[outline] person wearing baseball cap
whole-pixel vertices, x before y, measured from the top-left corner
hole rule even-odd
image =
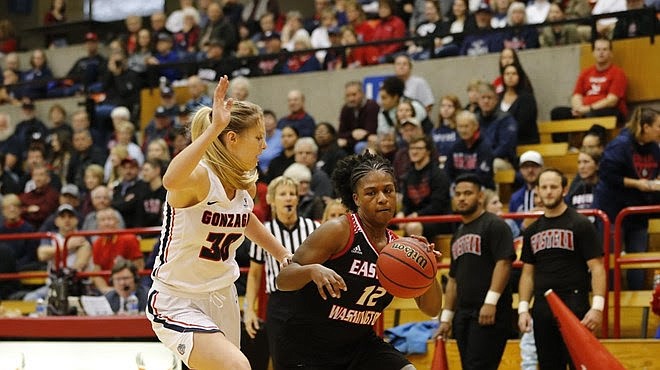
[[[72,209],[77,217],[80,225],[83,222],[82,217],[77,210],[80,204],[80,193],[78,187],[74,184],[70,183],[62,186],[59,197],[59,207],[55,212],[47,217],[38,230],[40,232],[57,232],[57,227],[55,223],[55,219],[59,214],[62,209]],[[67,207],[61,208],[66,205]]]
[[[530,150],[523,153],[519,158],[520,174],[525,183],[522,187],[514,192],[511,197],[509,204],[509,212],[527,212],[532,210],[535,206],[534,198],[535,192],[535,187],[544,164],[543,158],[539,152]]]
[[[107,74],[107,59],[99,54],[99,39],[97,34],[93,32],[88,32],[84,35],[86,55],[76,60],[76,61],[68,72],[65,79],[60,82],[58,86],[49,89],[48,93],[48,97],[56,97],[71,96],[79,92],[99,92],[102,88],[102,78]]]

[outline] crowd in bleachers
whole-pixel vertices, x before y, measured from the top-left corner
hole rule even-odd
[[[3,196],[3,232],[54,231],[63,237],[75,230],[161,226],[165,191],[160,180],[169,160],[190,143],[187,125],[197,106],[212,104],[205,86],[225,74],[231,76],[233,98],[244,101],[249,94],[249,77],[275,74],[340,69],[393,61],[393,76],[386,79],[378,92],[378,101],[366,98],[360,81],[347,82],[339,123],[315,122],[314,112],[306,110],[304,93],[294,90],[288,92],[288,113],[278,119],[272,111],[265,111],[267,149],[259,165],[265,182],[284,174],[300,182],[299,215],[319,220],[334,195],[328,177],[339,158],[371,149],[394,162],[403,203],[402,216],[450,214],[450,183],[463,172],[476,172],[490,188],[495,188],[493,171],[525,168],[525,163],[519,163],[516,145],[538,143],[537,108],[531,81],[519,60],[515,50],[582,42],[592,35],[589,26],[567,24],[530,28],[504,28],[586,16],[591,11],[586,0],[573,0],[561,4],[536,1],[527,3],[494,0],[489,3],[457,0],[443,9],[437,1],[341,1],[315,0],[315,13],[308,17],[295,10],[282,15],[276,1],[263,2],[198,2],[208,7],[195,7],[194,1],[181,1],[181,8],[168,15],[159,11],[151,16],[147,27],[140,17],[128,17],[117,38],[90,32],[85,35],[86,55],[75,62],[65,76],[53,76],[43,49],[33,50],[29,68],[18,63],[11,23],[0,20],[0,50],[4,55],[0,102],[20,106],[23,117],[15,125],[8,114],[0,112],[0,190]],[[500,74],[493,82],[473,81],[468,85],[469,101],[464,106],[454,94],[435,98],[426,80],[411,73],[414,61],[454,55],[477,55],[501,51]],[[93,252],[97,240],[108,244],[106,237],[68,248],[73,264],[82,269],[109,269],[115,256],[98,256]],[[88,107],[69,113],[61,105],[52,105],[45,124],[35,113],[34,100],[75,95],[88,96]],[[16,270],[40,269],[52,256],[47,241],[23,242],[31,252],[16,258]],[[600,26],[598,31],[618,38],[648,34],[648,19],[642,16]],[[159,85],[160,103],[144,131],[137,130],[141,87]],[[576,165],[580,180],[572,189],[570,204],[579,208],[588,207],[574,192],[597,183],[587,168],[589,160],[598,164],[599,155],[586,149]],[[580,101],[581,112],[567,109],[573,117],[588,116],[601,108],[613,108],[605,114],[621,113],[621,124],[627,113],[616,106],[625,103],[625,89],[616,102]],[[430,237],[446,230],[440,225],[405,224],[401,229]],[[184,106],[177,105],[173,86],[185,82],[191,98]],[[402,43],[360,45],[365,42],[403,38],[409,36],[426,37]],[[277,53],[349,45],[348,49],[286,54]],[[271,215],[264,200],[255,202],[256,212],[266,219]],[[139,261],[132,240],[122,257]],[[523,207],[513,211],[526,211],[534,208],[533,190]],[[56,22],[66,18],[54,8],[46,19]],[[47,41],[52,48],[68,42],[60,36]],[[439,104],[439,117],[429,117],[433,104]],[[629,8],[643,6],[642,0],[630,0]],[[107,56],[100,53],[99,43],[107,42]],[[519,184],[534,185],[521,174]],[[109,285],[98,284],[99,291],[106,292]]]

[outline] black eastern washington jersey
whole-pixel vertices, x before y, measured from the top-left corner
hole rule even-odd
[[[489,212],[485,212],[470,223],[461,225],[454,235],[451,242],[451,259],[449,275],[456,280],[458,294],[457,299],[457,308],[464,309],[478,308],[482,306],[486,295],[489,289],[493,272],[498,260],[515,260],[516,255],[513,246],[513,240],[511,231],[507,224],[498,216]],[[507,283],[507,287],[503,293],[497,305],[511,305],[511,292]]]
[[[333,270],[343,278],[349,291],[341,291],[341,298],[334,298],[328,295],[328,299],[324,301],[320,296],[316,285],[312,282],[308,283],[300,292],[295,321],[310,325],[318,325],[328,330],[323,330],[323,336],[331,343],[350,346],[366,334],[373,332],[373,327],[393,298],[380,284],[376,274],[376,264],[379,253],[371,243],[363,231],[359,217],[355,214],[348,214],[348,219],[352,227],[352,234],[345,248],[325,262],[324,266]],[[397,238],[395,234],[388,230],[388,242]]]
[[[524,239],[521,257],[522,262],[534,265],[534,290],[536,295],[542,295],[548,288],[559,292],[577,289],[588,291],[590,281],[587,260],[603,256],[602,245],[595,228],[588,218],[580,214],[574,209],[569,207],[562,215],[553,218],[541,217],[524,231]]]

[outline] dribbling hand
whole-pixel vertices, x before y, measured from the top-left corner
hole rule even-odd
[[[333,270],[319,264],[314,266],[311,276],[312,280],[317,286],[319,293],[323,300],[327,300],[326,289],[332,298],[341,298],[341,290],[347,291],[346,285],[342,277]]]
[[[225,101],[225,97],[229,86],[229,81],[226,75],[221,77],[215,89],[213,103],[211,121],[211,125],[219,130],[218,133],[222,131],[229,124],[230,120],[231,109],[233,104],[233,99],[230,98]]]
[[[433,243],[429,243],[426,237],[418,235],[410,235],[410,237],[415,239],[419,241],[427,246],[427,251],[432,252],[436,259],[436,263],[439,264],[442,262],[442,253],[436,250],[435,249],[435,244]]]

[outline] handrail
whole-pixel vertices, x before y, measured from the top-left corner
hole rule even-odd
[[[451,33],[441,36],[464,36],[476,34],[498,33],[516,29],[538,29],[555,25],[578,24],[589,23],[595,30],[595,25],[597,20],[605,18],[617,18],[622,16],[639,14],[640,17],[647,13],[654,19],[656,18],[656,12],[654,8],[645,7],[641,9],[634,9],[596,15],[592,15],[588,17],[568,19],[560,21],[548,22],[515,26],[508,26],[501,28],[485,30],[473,30],[469,32]],[[432,34],[425,36],[414,36],[401,38],[358,43],[354,44],[302,50],[290,51],[283,50],[278,53],[236,58],[239,61],[245,61],[247,62],[278,58],[286,58],[292,55],[314,53],[318,51],[336,51],[345,56],[345,49],[368,46],[376,46],[408,42],[431,41],[437,36]],[[176,62],[166,63],[151,66],[147,66],[147,70],[158,70],[167,68],[180,67],[198,66],[204,61],[180,61]],[[51,81],[57,81],[70,79],[64,76],[47,80],[38,80],[27,82],[21,82],[11,85],[0,85],[0,87],[24,86],[35,84],[39,86],[46,84]],[[655,31],[648,35],[651,44],[655,43]],[[592,43],[595,39],[596,34],[592,32]]]
[[[603,222],[603,252],[604,254],[603,261],[605,272],[609,271],[609,254],[610,234],[611,224],[608,216],[601,209],[583,209],[577,211],[581,214],[588,216],[596,216]],[[460,222],[462,218],[458,215],[442,215],[438,216],[422,216],[406,218],[393,218],[390,223],[395,224],[409,222],[439,222],[443,223],[448,222]],[[539,217],[543,215],[543,212],[537,211],[535,212],[504,213],[498,216],[507,219],[521,219],[533,217]],[[608,338],[609,332],[609,319],[608,311],[606,308],[603,312],[603,322],[601,334],[603,338]],[[516,261],[511,265],[515,268],[521,268],[523,264],[521,261]],[[606,283],[606,292],[609,285],[609,273],[605,273]],[[604,296],[605,302],[605,307],[608,307],[609,293]],[[449,264],[439,264],[437,268],[448,268]],[[620,298],[615,296],[616,304]]]
[[[645,214],[660,213],[660,205],[655,205],[651,206],[635,206],[623,208],[618,214],[615,220],[614,233],[614,309],[614,321],[613,338],[620,339],[620,315],[621,307],[620,303],[621,287],[621,265],[640,262],[660,262],[660,258],[648,257],[631,259],[633,258],[621,258],[621,248],[622,226],[623,220],[627,217],[634,214]]]

